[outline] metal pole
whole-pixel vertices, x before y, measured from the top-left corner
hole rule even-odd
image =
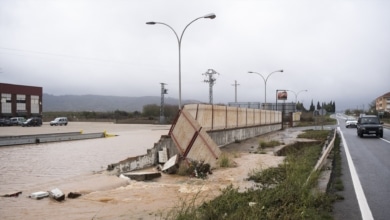
[[[235,84],[232,84],[232,86],[235,86],[235,103],[237,103],[237,86],[241,84],[237,84],[237,80],[235,80]]]
[[[161,124],[165,123],[164,108],[164,94],[167,94],[167,90],[164,87],[164,85],[168,85],[164,83],[160,83],[161,85],[161,98],[160,113],[160,124]]]
[[[294,111],[296,112],[297,98],[299,94],[300,93],[304,91],[306,92],[309,90],[300,90],[300,91],[296,93],[295,91],[291,90],[285,90],[288,91],[293,92],[295,96],[295,106]]]
[[[249,71],[248,72],[248,73],[252,73],[257,74],[262,77],[263,80],[265,85],[265,89],[264,106],[265,106],[267,102],[266,99],[267,98],[266,93],[266,89],[268,78],[274,73],[279,72],[283,72],[282,68],[281,70],[277,70],[270,73],[269,73],[267,77],[265,79],[263,75],[257,72]]]
[[[179,97],[178,106],[180,111],[182,107],[181,100],[181,44],[184,33],[188,26],[197,20],[204,18],[214,19],[217,16],[213,13],[212,13],[201,17],[199,17],[195,19],[188,24],[186,26],[182,32],[180,38],[179,38],[177,33],[176,32],[171,26],[165,23],[159,22],[146,22],[146,24],[150,25],[161,24],[166,26],[171,29],[174,33],[176,37],[178,42],[179,58]]]

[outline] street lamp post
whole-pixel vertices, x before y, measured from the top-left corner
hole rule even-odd
[[[299,93],[303,92],[307,92],[309,90],[301,90],[297,92],[291,90],[287,90],[285,91],[290,91],[294,93],[295,97],[295,112],[296,110],[297,98],[299,94]]]
[[[175,30],[169,25],[165,23],[159,22],[150,21],[152,22],[146,22],[146,24],[151,25],[159,24],[164,25],[171,29],[174,33],[176,37],[178,43],[179,57],[179,111],[181,108],[181,44],[183,36],[185,31],[188,27],[190,25],[197,20],[204,18],[214,19],[217,16],[213,13],[200,17],[199,17],[195,19],[185,26],[185,27],[181,34],[180,39],[179,37]]]
[[[250,73],[257,74],[262,77],[263,81],[264,79],[265,87],[265,100],[264,98],[265,102],[264,100],[265,105],[267,103],[266,100],[267,96],[266,98],[266,89],[268,78],[274,73],[279,72],[283,72],[282,68],[281,70],[277,70],[270,73],[269,73],[267,77],[265,79],[263,75],[257,72],[249,71],[247,72]]]

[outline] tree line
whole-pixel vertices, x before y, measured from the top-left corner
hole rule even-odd
[[[142,112],[137,111],[131,112],[120,110],[111,111],[103,112],[91,111],[69,112],[44,112],[42,115],[42,119],[47,122],[52,120],[57,117],[67,117],[69,121],[113,121],[117,123],[158,123],[160,115],[160,106],[155,104],[144,105]],[[170,123],[174,118],[177,114],[178,110],[178,105],[164,105],[164,115],[166,123]]]
[[[314,104],[313,100],[312,100],[308,110],[302,105],[304,104],[299,102],[299,100],[296,104],[296,108],[298,111],[307,112],[315,112],[313,111],[318,110],[325,109],[327,113],[328,112],[332,113],[336,112],[336,106],[335,101],[330,101],[329,103],[323,102],[320,105],[320,103],[318,100],[316,107]]]

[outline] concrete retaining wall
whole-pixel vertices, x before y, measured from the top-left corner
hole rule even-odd
[[[274,124],[282,122],[282,113],[279,111],[274,111],[257,109],[222,106],[215,105],[195,104],[191,104],[189,105],[185,105],[183,109],[187,110],[200,125],[203,129],[210,130],[217,130],[246,127],[264,125]]]
[[[281,130],[281,123],[278,124],[268,125],[257,126],[238,128],[209,131],[207,132],[210,136],[213,141],[220,147],[234,142],[243,140],[264,134],[274,131]]]

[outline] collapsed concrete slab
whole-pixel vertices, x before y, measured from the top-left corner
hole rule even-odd
[[[188,111],[184,108],[179,114],[176,121],[174,122],[170,131],[169,135],[172,139],[181,156],[183,160],[189,159],[198,161],[202,161],[209,164],[212,168],[216,167],[216,163],[221,153],[219,148],[206,132],[200,125],[191,115]]]
[[[177,169],[177,167],[176,167],[179,161],[178,160],[178,156],[177,154],[172,157],[165,163],[164,164],[161,170],[162,171],[168,173],[175,173]]]
[[[159,172],[134,172],[130,173],[124,173],[123,175],[131,179],[132,180],[141,181],[145,181],[152,180],[156,178],[161,177],[161,173]]]

